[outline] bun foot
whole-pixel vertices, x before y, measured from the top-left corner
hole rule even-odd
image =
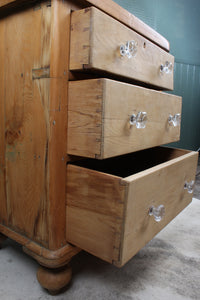
[[[3,242],[8,238],[6,236],[0,233],[0,249],[2,249],[2,246]]]
[[[72,271],[70,267],[67,264],[67,266],[57,269],[51,269],[44,267],[40,266],[37,273],[37,277],[38,281],[42,287],[48,290],[48,292],[52,295],[56,295],[58,294],[70,283],[72,275]]]

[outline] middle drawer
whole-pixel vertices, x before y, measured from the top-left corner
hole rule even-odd
[[[101,159],[107,158],[132,152],[164,144],[179,140],[180,136],[180,125],[182,98],[177,96],[140,87],[107,79],[92,79],[70,82],[69,86],[68,123],[68,154]]]

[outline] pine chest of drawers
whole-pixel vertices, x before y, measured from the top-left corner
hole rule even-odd
[[[59,292],[71,279],[71,270],[68,264],[72,257],[83,249],[102,259],[121,267],[191,202],[198,154],[184,150],[167,148],[159,146],[179,140],[181,120],[181,97],[162,92],[162,90],[173,90],[173,77],[174,57],[169,54],[169,44],[166,39],[113,2],[96,0],[66,1],[55,0],[47,1],[4,0],[0,5],[0,183],[0,242],[9,237],[22,245],[25,252],[37,260],[41,266],[38,271],[37,277],[42,286],[54,294]]]

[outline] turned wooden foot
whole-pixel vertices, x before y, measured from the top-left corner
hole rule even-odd
[[[6,236],[0,233],[0,250],[2,247],[3,242],[8,238]]]
[[[70,268],[68,264],[67,266],[57,269],[51,269],[44,267],[40,266],[37,273],[37,278],[42,287],[48,290],[51,295],[56,295],[60,293],[69,283],[71,281],[72,273],[71,266]]]

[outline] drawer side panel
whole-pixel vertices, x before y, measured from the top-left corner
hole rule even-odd
[[[68,165],[67,172],[67,191],[66,206],[67,218],[67,241],[94,255],[111,263],[115,260],[119,258],[119,250],[123,223],[124,207],[124,203],[126,186],[120,184],[121,178],[72,165]]]
[[[103,98],[103,81],[94,79],[95,80],[89,80],[74,82],[69,82],[69,92],[68,115],[68,145],[67,150],[68,154],[90,157],[94,158],[101,155],[102,136],[102,132]]]
[[[90,47],[91,47],[90,43],[91,23],[91,10],[86,8],[82,10],[76,11],[71,14],[71,30],[70,51],[70,69],[73,70],[80,69],[84,68],[84,65],[90,63]]]

